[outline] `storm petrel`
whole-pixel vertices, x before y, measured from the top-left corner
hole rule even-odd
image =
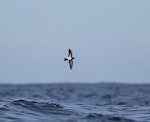
[[[64,61],[68,60],[69,61],[70,71],[72,69],[73,65],[73,61],[74,57],[72,56],[73,54],[70,48],[68,51],[68,57],[63,59],[65,60]]]

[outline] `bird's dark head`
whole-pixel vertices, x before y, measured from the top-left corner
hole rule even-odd
[[[73,56],[72,59],[75,59]]]

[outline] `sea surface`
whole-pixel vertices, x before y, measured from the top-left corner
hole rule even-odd
[[[0,84],[0,122],[150,122],[150,84],[128,84],[106,83],[96,83],[94,84],[76,83],[71,84],[67,83],[60,84],[59,83],[55,84],[36,84],[20,85]]]

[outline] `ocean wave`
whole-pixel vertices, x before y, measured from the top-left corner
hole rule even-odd
[[[70,121],[75,122],[73,121],[80,122],[88,122],[86,121],[95,122],[135,122],[135,121],[121,117],[110,115],[103,114],[97,113],[90,113],[90,110],[88,113],[74,107],[70,108],[61,104],[62,103],[55,103],[31,101],[20,99],[21,100],[16,100],[9,102],[6,104],[0,107],[0,113],[5,112],[9,115],[9,111],[14,111],[14,112],[11,116],[5,117],[5,120],[11,120],[21,121],[23,120],[20,120],[20,115],[22,119],[24,116],[28,116],[28,118],[23,118],[26,119],[28,121],[33,121],[33,118],[40,121],[40,120],[51,121],[58,121],[58,117],[62,117],[64,118],[59,120],[62,122]],[[85,106],[81,104],[79,107]],[[2,120],[1,118],[0,120]],[[14,116],[16,117],[13,117]]]
[[[135,121],[121,117],[113,116],[109,115],[105,115],[96,113],[91,113],[87,115],[84,119],[89,120],[87,121],[96,122],[94,121],[99,122],[135,122]]]
[[[21,100],[20,100],[15,100],[17,101],[12,101],[11,104],[16,107],[20,107],[18,108],[22,107],[22,109],[28,109],[28,110],[44,114],[48,114],[63,115],[70,115],[71,113],[71,111],[64,109],[64,107],[57,103],[40,102],[33,101]]]

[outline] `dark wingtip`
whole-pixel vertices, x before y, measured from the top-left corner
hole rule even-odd
[[[64,58],[64,61],[68,60],[66,59],[68,58]]]

